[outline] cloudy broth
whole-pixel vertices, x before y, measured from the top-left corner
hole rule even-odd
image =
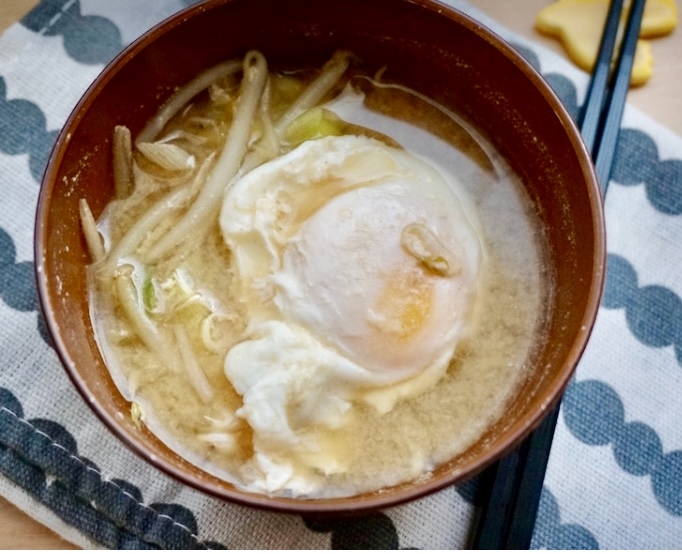
[[[152,228],[135,248],[112,265],[106,258],[89,267],[91,315],[100,348],[117,387],[132,406],[130,417],[153,432],[174,451],[201,468],[248,490],[253,486],[254,432],[237,413],[243,400],[224,373],[226,351],[243,340],[247,327],[244,305],[237,292],[232,254],[224,241],[216,218],[204,233],[188,237],[185,244],[150,263],[150,247],[177,224],[195,192],[190,191],[198,173],[209,173],[215,154],[229,133],[240,73],[226,77],[199,94],[167,123],[158,137],[182,150],[146,156],[134,151],[134,191],[108,205],[97,224],[109,253],[155,205],[176,202],[166,217]],[[340,453],[347,470],[326,472],[305,468],[295,468],[310,485],[310,496],[327,497],[350,495],[415,479],[471,447],[491,425],[504,416],[505,409],[527,375],[552,291],[545,267],[546,254],[540,225],[519,181],[493,148],[457,117],[410,90],[383,83],[362,70],[350,69],[321,103],[344,123],[334,131],[364,134],[401,147],[461,182],[481,224],[486,261],[479,274],[478,291],[467,334],[461,339],[445,374],[436,384],[420,394],[400,400],[387,414],[359,402],[354,403],[343,427],[325,432],[320,446]],[[273,119],[277,118],[317,74],[315,70],[273,73],[268,91]],[[152,335],[171,347],[178,362],[163,357],[140,337],[139,326],[149,324]],[[143,323],[130,323],[129,307],[120,299],[127,291],[143,309]],[[251,152],[268,130],[259,128],[249,147]],[[178,156],[160,168],[158,155]],[[199,368],[200,376],[187,374],[185,363]],[[168,197],[186,186],[187,196]],[[190,360],[184,359],[183,350],[193,352]],[[292,495],[287,488],[275,494]]]

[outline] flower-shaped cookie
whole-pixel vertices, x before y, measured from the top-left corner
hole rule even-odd
[[[556,37],[561,41],[569,56],[577,65],[587,71],[591,71],[596,59],[609,6],[609,0],[559,0],[540,11],[536,19],[536,29],[541,32]],[[653,57],[650,42],[641,38],[658,37],[669,33],[677,26],[677,8],[674,0],[647,0],[645,7],[634,63],[631,81],[632,86],[644,84],[651,77],[653,69]],[[626,1],[622,17],[626,15],[629,2]]]

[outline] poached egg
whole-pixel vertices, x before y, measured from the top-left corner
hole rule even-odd
[[[225,374],[244,401],[237,415],[245,419],[253,431],[254,456],[247,470],[256,489],[266,492],[311,495],[324,485],[318,476],[346,471],[348,461],[341,441],[334,440],[353,417],[353,404],[363,403],[382,413],[392,410],[396,402],[429,389],[445,374],[461,337],[466,333],[477,292],[477,278],[484,260],[479,223],[458,180],[419,157],[367,137],[349,135],[311,140],[242,176],[226,193],[219,220],[224,240],[231,251],[237,278],[235,295],[245,302],[248,322],[244,340],[230,349],[224,363]]]

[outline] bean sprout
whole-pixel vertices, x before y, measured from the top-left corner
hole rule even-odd
[[[79,204],[79,211],[81,224],[88,249],[93,262],[97,262],[104,258],[105,253],[101,237],[98,232],[95,220],[88,203],[86,199],[80,199]]]
[[[152,142],[158,135],[171,118],[182,109],[197,94],[206,89],[213,83],[219,79],[237,73],[242,67],[242,63],[238,60],[232,60],[230,61],[221,63],[207,70],[191,81],[176,92],[164,106],[137,136],[136,143],[145,142]]]
[[[251,51],[244,57],[244,74],[235,115],[225,143],[211,174],[195,202],[176,225],[150,249],[145,258],[146,263],[153,264],[157,262],[185,239],[190,232],[202,236],[208,231],[217,218],[220,209],[222,194],[238,171],[247,148],[251,127],[267,77],[267,62],[260,52]]]

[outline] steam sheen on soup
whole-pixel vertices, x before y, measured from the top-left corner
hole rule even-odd
[[[113,130],[115,197],[95,223],[86,202],[81,200],[82,227],[94,261],[88,268],[92,321],[103,357],[119,390],[131,403],[131,416],[188,461],[244,489],[286,497],[334,497],[352,495],[415,479],[469,448],[499,418],[525,377],[550,289],[543,274],[543,245],[539,228],[516,177],[488,144],[449,111],[416,92],[372,74],[347,52],[337,52],[322,68],[271,69],[258,51],[207,70],[175,93],[136,138],[123,125]]]

